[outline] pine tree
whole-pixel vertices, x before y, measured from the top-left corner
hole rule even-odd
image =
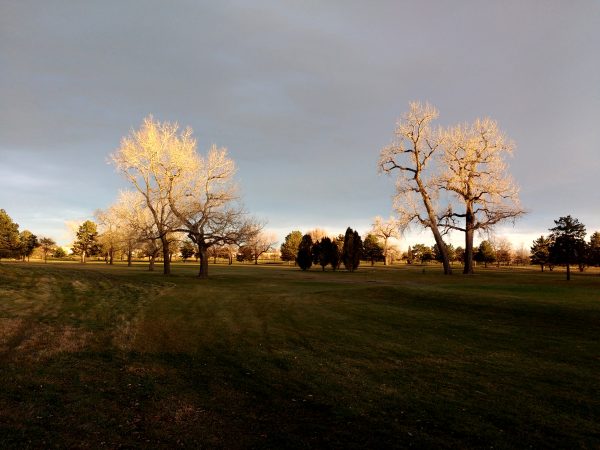
[[[303,271],[307,270],[311,267],[312,263],[312,239],[310,235],[307,234],[303,236],[298,248],[298,252],[296,257],[296,261],[298,265]]]
[[[194,256],[195,252],[194,243],[189,240],[184,240],[179,250],[184,263],[190,258]]]
[[[295,230],[297,231],[293,231],[286,236],[284,241],[281,245],[280,249],[281,257],[282,261],[295,261],[298,253],[298,248],[300,243],[302,239],[302,232]]]
[[[474,256],[475,261],[484,263],[484,267],[487,267],[487,263],[493,263],[496,259],[494,250],[491,244],[487,240],[483,240],[480,244],[476,253]]]
[[[550,247],[552,243],[551,239],[547,238],[542,235],[538,239],[534,240],[533,244],[530,250],[531,254],[530,256],[531,264],[537,265],[541,265],[541,271],[544,272],[544,267],[551,264],[550,255]]]
[[[550,256],[553,262],[566,265],[567,273],[567,280],[570,280],[570,268],[571,264],[581,261],[582,255],[585,249],[585,243],[584,239],[586,233],[585,226],[576,219],[569,215],[554,221],[556,226],[550,229],[553,243],[550,247]]]
[[[345,268],[352,272],[358,268],[362,254],[363,247],[362,240],[358,232],[354,231],[349,227],[348,227],[345,234],[342,258]]]
[[[19,225],[13,222],[9,215],[8,215],[4,209],[0,209],[0,258],[12,258],[18,256],[20,242],[18,229]]]
[[[98,238],[97,226],[94,222],[87,220],[78,228],[75,241],[72,249],[74,254],[81,256],[81,262],[84,263],[87,256],[92,256],[99,253],[99,248],[97,240]]]
[[[589,245],[589,249],[588,260],[590,265],[596,266],[600,266],[600,232],[596,231],[591,235]]]
[[[380,243],[378,237],[373,234],[368,234],[365,239],[363,243],[363,256],[371,262],[371,266],[373,266],[375,262],[384,259],[384,248]]]

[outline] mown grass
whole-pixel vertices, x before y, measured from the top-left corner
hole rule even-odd
[[[530,271],[487,270],[470,277],[444,277],[436,269],[365,267],[355,273],[307,272],[284,266],[211,266],[211,280],[199,281],[191,264],[176,266],[172,277],[146,272],[144,267],[62,264],[0,264],[0,447],[110,447],[309,448],[471,447],[600,448],[600,275],[579,273],[567,284],[563,274]]]

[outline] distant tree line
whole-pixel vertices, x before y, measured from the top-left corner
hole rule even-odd
[[[40,240],[31,231],[27,230],[19,231],[19,225],[15,223],[4,209],[0,209],[0,259],[5,258],[9,258],[20,259],[26,261],[41,244]],[[42,238],[45,243],[46,238]]]
[[[385,246],[376,235],[370,233],[365,237],[364,242],[358,232],[348,227],[345,233],[332,238],[327,236],[324,230],[316,229],[303,235],[300,231],[296,230],[289,233],[285,238],[280,248],[280,256],[283,261],[293,262],[303,270],[308,270],[312,265],[321,266],[323,272],[328,265],[334,272],[343,264],[346,270],[353,272],[359,267],[361,259],[368,261],[373,265],[377,261],[385,261]]]
[[[585,242],[586,231],[585,227],[579,220],[568,215],[555,220],[555,226],[549,229],[550,233],[548,236],[541,236],[534,241],[531,247],[531,264],[540,265],[542,273],[547,266],[551,272],[555,266],[566,266],[566,279],[571,279],[571,266],[576,265],[579,271],[583,272],[587,266],[600,266],[600,232],[596,231],[590,237],[589,242]]]

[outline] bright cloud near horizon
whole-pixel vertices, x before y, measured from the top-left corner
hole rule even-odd
[[[267,227],[281,238],[291,231],[320,227],[337,234],[349,226],[366,233],[375,215],[390,217],[395,179],[377,174],[378,151],[392,140],[395,122],[413,100],[428,101],[440,110],[439,125],[445,126],[490,116],[517,145],[509,170],[521,188],[520,200],[529,213],[515,223],[497,227],[496,234],[528,247],[532,239],[547,232],[557,217],[571,214],[585,224],[589,233],[600,229],[600,121],[600,3],[593,1],[407,1],[358,2],[352,1],[164,2],[160,1],[44,2],[7,0],[0,3],[0,205],[23,228],[66,244],[70,238],[66,223],[91,218],[95,209],[108,207],[127,184],[106,160],[122,139],[149,114],[162,121],[172,121],[193,128],[200,152],[214,144],[227,147],[238,168],[237,176],[248,211],[268,221]],[[415,242],[434,243],[429,234],[416,228],[404,238],[404,244]],[[460,236],[452,237],[453,243],[461,244]]]

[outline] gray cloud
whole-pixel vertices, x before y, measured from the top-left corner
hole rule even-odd
[[[44,180],[57,183],[41,203],[32,183],[9,183],[0,195],[1,206],[18,219],[41,207],[49,221],[76,211],[91,211],[112,201],[123,182],[104,161],[123,136],[147,114],[193,127],[202,150],[214,142],[229,148],[239,167],[239,174],[248,208],[270,218],[273,228],[293,216],[300,223],[337,224],[389,214],[394,182],[376,176],[378,149],[390,141],[395,121],[413,99],[429,100],[441,110],[440,124],[449,124],[491,115],[518,145],[511,171],[522,187],[522,201],[532,213],[518,224],[526,229],[550,226],[547,219],[570,213],[588,218],[589,225],[600,229],[595,181],[599,168],[600,62],[595,56],[600,45],[600,6],[595,2],[527,1],[499,2],[245,2],[139,1],[117,2],[2,2],[0,15],[0,156],[14,177],[38,177],[35,167],[53,164],[64,170],[46,172]]]

